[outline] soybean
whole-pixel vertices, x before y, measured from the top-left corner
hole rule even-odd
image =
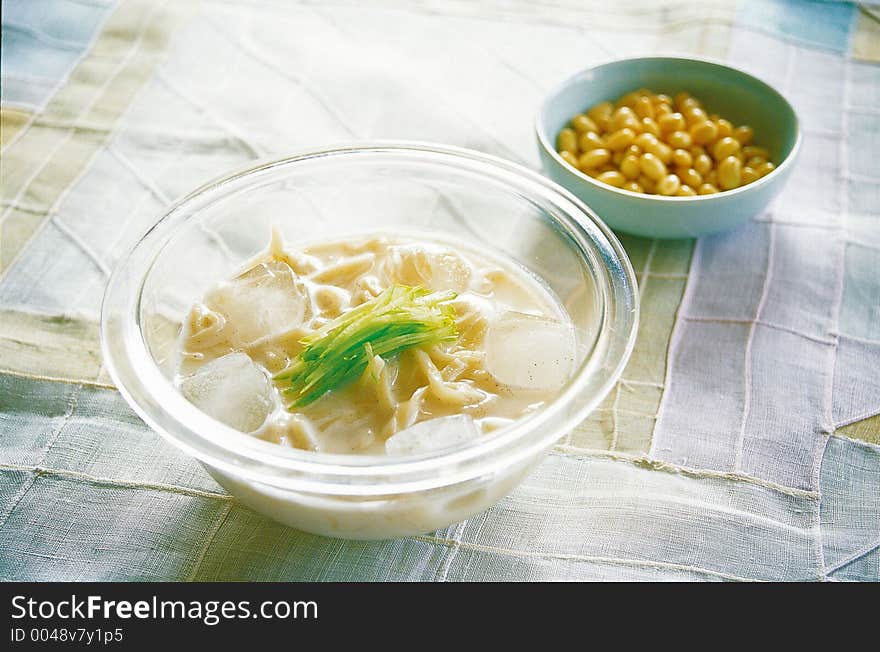
[[[730,190],[739,187],[742,181],[742,165],[738,158],[731,155],[722,160],[717,169],[717,176],[720,187],[724,190]]]
[[[681,186],[680,179],[676,176],[671,174],[662,178],[657,184],[657,191],[659,195],[669,196],[677,193]]]
[[[643,174],[654,181],[658,182],[667,175],[667,170],[665,164],[655,155],[647,151],[639,160],[640,168]]]
[[[582,154],[578,160],[578,165],[581,170],[597,168],[609,162],[611,158],[611,152],[607,149],[601,148],[597,148]]]
[[[601,102],[574,116],[557,134],[556,149],[565,163],[602,183],[633,192],[671,196],[692,196],[718,193],[752,183],[776,169],[767,149],[753,144],[754,130],[748,125],[737,125],[715,113],[709,113],[699,99],[684,91],[674,95],[656,94],[646,89],[639,89],[623,95],[618,100]]]

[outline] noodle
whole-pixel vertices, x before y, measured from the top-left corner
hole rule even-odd
[[[220,382],[217,396],[191,396],[186,390],[205,365],[217,365],[236,353],[236,365],[251,363],[269,377],[286,368],[304,349],[303,340],[331,321],[377,297],[392,284],[415,286],[438,292],[452,290],[459,295],[449,303],[454,309],[455,341],[406,350],[392,358],[371,355],[359,380],[332,390],[308,405],[293,408],[280,375],[272,386],[271,404],[262,426],[251,434],[282,445],[316,451],[383,453],[385,439],[418,423],[441,417],[464,414],[474,420],[476,431],[486,434],[504,426],[541,407],[558,393],[560,383],[511,385],[504,376],[530,379],[531,351],[493,356],[508,365],[523,364],[523,369],[490,368],[486,352],[499,343],[491,336],[496,323],[539,329],[546,323],[563,330],[571,325],[563,308],[538,281],[511,263],[482,252],[457,250],[429,239],[416,241],[377,236],[327,242],[293,251],[286,248],[278,232],[274,232],[268,248],[239,275],[212,288],[188,315],[181,334],[179,383],[183,392],[204,411],[212,413],[212,400],[224,401],[226,415],[231,401],[247,401],[250,388],[233,384],[252,375],[238,373]],[[237,428],[234,418],[226,422]]]

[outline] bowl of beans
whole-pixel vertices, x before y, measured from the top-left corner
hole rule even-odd
[[[578,196],[615,230],[656,238],[693,237],[734,228],[764,210],[782,188],[794,164],[801,140],[798,118],[790,103],[768,84],[740,70],[712,61],[665,57],[618,60],[581,71],[553,91],[544,102],[536,121],[537,140],[545,174]]]

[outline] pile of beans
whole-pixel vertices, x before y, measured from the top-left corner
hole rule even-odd
[[[775,169],[766,149],[752,145],[753,131],[748,125],[737,126],[715,114],[707,114],[700,101],[685,92],[670,96],[642,89],[625,95],[615,103],[603,102],[576,116],[558,133],[557,150],[566,163],[595,179],[611,186],[639,193],[678,196],[706,195],[733,189],[751,183]]]

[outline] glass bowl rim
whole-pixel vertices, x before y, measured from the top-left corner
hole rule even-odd
[[[416,141],[361,141],[298,151],[283,157],[255,161],[208,182],[174,202],[118,262],[106,286],[101,315],[101,347],[107,370],[125,400],[153,430],[203,463],[230,474],[280,488],[341,495],[388,495],[433,489],[462,482],[511,466],[557,440],[561,432],[578,424],[605,397],[620,376],[634,346],[639,320],[638,288],[634,270],[620,242],[595,213],[564,188],[528,168],[502,158],[459,147]],[[537,432],[573,403],[592,376],[598,361],[595,345],[574,376],[551,403],[535,413],[517,421],[477,444],[416,456],[342,455],[299,450],[256,439],[213,419],[190,403],[162,372],[149,351],[140,326],[142,292],[153,265],[176,232],[198,216],[201,210],[251,186],[265,173],[331,156],[357,156],[362,154],[413,156],[447,167],[474,172],[506,182],[509,190],[527,188],[531,194],[522,197],[531,201],[538,195],[545,205],[552,204],[559,214],[546,212],[547,219],[564,231],[581,261],[590,249],[605,265],[606,278],[594,278],[604,300],[596,344],[613,336],[620,341],[612,370],[578,409],[564,417],[562,425]],[[608,301],[620,302],[625,317],[610,323]],[[133,297],[131,276],[136,285]]]

